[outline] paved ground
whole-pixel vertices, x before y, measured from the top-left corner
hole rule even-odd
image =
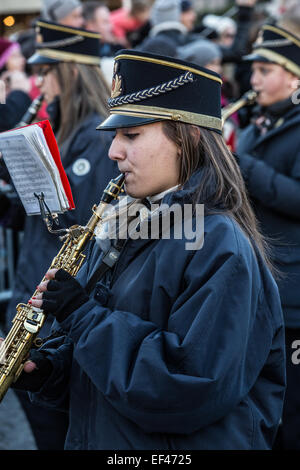
[[[9,389],[7,393],[0,404],[0,450],[36,450],[37,448],[29,424],[17,397],[12,389]],[[4,334],[0,331],[0,337],[4,337]]]
[[[16,396],[12,389],[10,389],[0,404],[0,450],[36,450],[37,448],[29,424]]]

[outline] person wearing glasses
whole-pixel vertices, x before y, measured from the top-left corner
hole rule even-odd
[[[37,21],[36,26],[37,48],[35,53],[27,62],[36,69],[39,76],[39,84],[40,90],[48,104],[47,110],[57,141],[63,165],[70,183],[76,209],[59,217],[61,227],[69,227],[75,224],[85,224],[90,217],[92,206],[98,203],[107,181],[118,174],[116,163],[106,159],[112,136],[108,134],[100,134],[95,128],[107,115],[106,101],[109,95],[109,89],[100,69],[99,44],[99,34],[46,21]],[[16,313],[17,304],[28,300],[43,277],[52,260],[57,254],[61,246],[59,237],[48,232],[40,216],[25,217],[24,229],[24,234],[17,265],[13,293],[6,312],[6,329],[10,329],[12,320]],[[59,449],[63,445],[67,422],[67,415],[61,413],[58,421],[53,412],[46,415],[33,409],[25,393],[17,392],[28,415],[39,449]],[[20,219],[14,220],[17,208],[10,205],[4,215],[13,227]],[[40,334],[47,337],[53,319],[50,318]],[[11,218],[7,217],[10,211]]]

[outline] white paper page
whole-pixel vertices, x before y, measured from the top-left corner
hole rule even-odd
[[[0,134],[0,136],[5,136],[9,137],[13,134],[14,135],[24,135],[28,142],[39,156],[42,161],[49,172],[52,178],[57,191],[58,198],[60,202],[60,211],[64,211],[69,209],[69,202],[66,195],[61,181],[59,172],[57,167],[50,152],[43,132],[41,128],[37,125],[32,125],[10,131],[4,132]]]
[[[63,210],[68,209],[69,203],[67,198],[63,187],[58,169],[54,161],[50,151],[47,144],[44,134],[42,130],[39,126],[31,126],[36,131],[32,134],[30,142],[36,150],[40,155],[42,160],[46,167],[49,171],[52,176],[55,185],[57,189],[59,199]]]
[[[58,198],[56,189],[52,179],[48,171],[45,167],[39,156],[28,143],[24,135],[17,135],[5,133],[0,134],[0,148],[8,170],[14,183],[17,192],[24,206],[27,215],[40,214],[40,209],[37,198],[34,196],[34,192],[39,194],[43,191],[45,201],[51,212],[61,212],[61,206]]]

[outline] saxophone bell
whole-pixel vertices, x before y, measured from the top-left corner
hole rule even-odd
[[[222,123],[224,124],[225,121],[233,114],[240,109],[245,106],[249,106],[254,104],[257,98],[258,94],[258,92],[253,90],[250,90],[244,94],[240,99],[235,102],[229,104],[222,109]]]

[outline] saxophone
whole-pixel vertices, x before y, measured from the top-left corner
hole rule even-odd
[[[42,309],[34,307],[29,304],[19,303],[16,308],[17,312],[13,320],[13,324],[7,336],[1,345],[0,356],[0,402],[1,402],[11,384],[16,381],[22,371],[30,350],[33,345],[37,347],[41,346],[41,341],[37,336],[44,323],[46,316]],[[103,192],[99,205],[93,206],[92,210],[93,214],[85,226],[75,225],[66,230],[67,233],[62,237],[64,242],[60,250],[57,255],[53,260],[49,269],[55,268],[59,269],[62,268],[74,277],[82,265],[86,256],[83,252],[87,245],[94,235],[94,231],[98,223],[102,221],[102,216],[107,206],[112,200],[117,199],[123,187],[125,176],[122,174],[116,178],[111,180]],[[37,294],[36,290],[33,295]]]

